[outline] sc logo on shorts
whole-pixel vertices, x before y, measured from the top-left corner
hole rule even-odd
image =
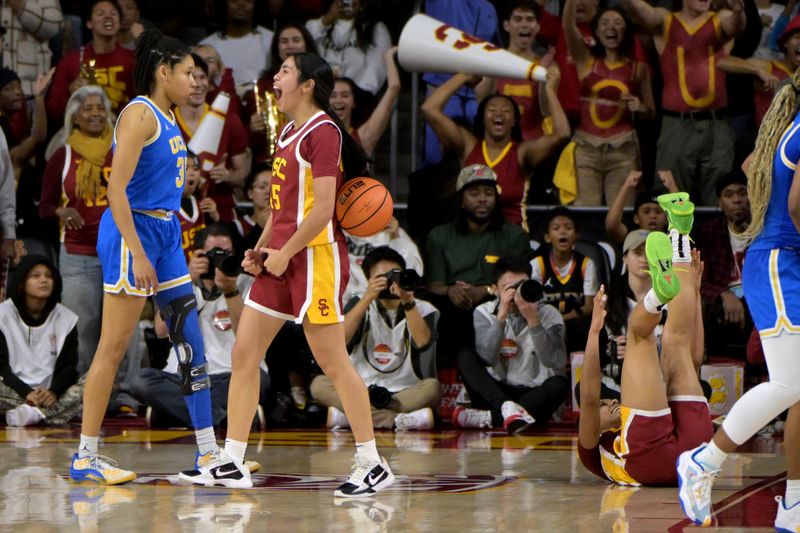
[[[329,307],[327,303],[327,299],[325,298],[322,298],[318,299],[318,308],[321,316],[328,316],[329,314]]]

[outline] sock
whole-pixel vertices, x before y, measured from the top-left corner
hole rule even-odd
[[[689,237],[688,235],[680,235],[677,230],[673,228],[670,232],[669,236],[673,247],[673,256],[672,263],[691,262],[691,247]]]
[[[78,456],[81,458],[98,454],[98,448],[99,436],[92,437],[81,434],[80,436],[80,440]]]
[[[205,428],[195,431],[196,440],[199,453],[202,455],[217,450],[218,448],[214,432],[213,425]]]
[[[646,294],[643,300],[643,306],[645,310],[649,313],[656,314],[660,314],[664,303],[661,302],[656,295],[654,290],[651,287]]]
[[[362,443],[356,443],[356,452],[357,456],[367,460],[372,463],[377,463],[381,462],[380,456],[377,451],[376,444],[374,439],[370,440],[370,441]]]
[[[226,439],[224,449],[227,455],[232,458],[237,465],[241,465],[244,461],[244,457],[247,446],[246,442],[237,441],[232,439]]]
[[[784,505],[786,509],[790,508],[800,502],[800,479],[792,480],[794,479],[788,479],[786,483],[786,490],[784,500]]]
[[[728,454],[717,447],[713,440],[695,455],[695,461],[701,465],[706,470],[719,470],[721,466]]]

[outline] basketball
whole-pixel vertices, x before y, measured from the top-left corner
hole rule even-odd
[[[337,200],[335,210],[336,217],[342,229],[357,237],[367,237],[377,234],[387,226],[393,214],[393,201],[389,192],[384,185],[375,179],[364,177],[359,177],[345,182],[337,194]]]

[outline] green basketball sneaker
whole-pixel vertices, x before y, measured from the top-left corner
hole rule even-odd
[[[689,199],[689,194],[684,192],[678,192],[658,196],[657,200],[659,204],[666,213],[669,224],[669,230],[676,228],[681,235],[688,235],[692,229],[693,221],[694,205]]]
[[[673,269],[672,263],[673,253],[672,245],[668,236],[660,232],[654,231],[649,234],[646,241],[646,254],[654,292],[662,304],[668,304],[680,291],[680,282]]]

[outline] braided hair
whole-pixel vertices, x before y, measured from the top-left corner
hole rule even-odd
[[[752,220],[741,236],[747,238],[753,238],[761,233],[772,190],[772,174],[775,154],[783,134],[792,122],[798,110],[798,93],[800,93],[800,68],[794,72],[789,84],[780,89],[774,98],[762,122],[756,142],[749,170],[748,189],[752,216]]]
[[[135,57],[136,61],[133,76],[136,92],[140,95],[151,95],[154,89],[155,73],[156,69],[162,64],[172,68],[183,60],[190,52],[189,47],[179,40],[165,35],[157,30],[148,30],[141,34],[135,50]]]
[[[367,175],[367,166],[368,158],[360,144],[353,139],[342,122],[330,106],[330,98],[334,85],[334,78],[331,68],[323,58],[316,54],[304,52],[291,54],[294,59],[298,72],[298,82],[302,83],[310,79],[315,80],[313,98],[316,105],[325,112],[341,131],[342,139],[342,161],[344,168],[344,179],[347,180]]]

